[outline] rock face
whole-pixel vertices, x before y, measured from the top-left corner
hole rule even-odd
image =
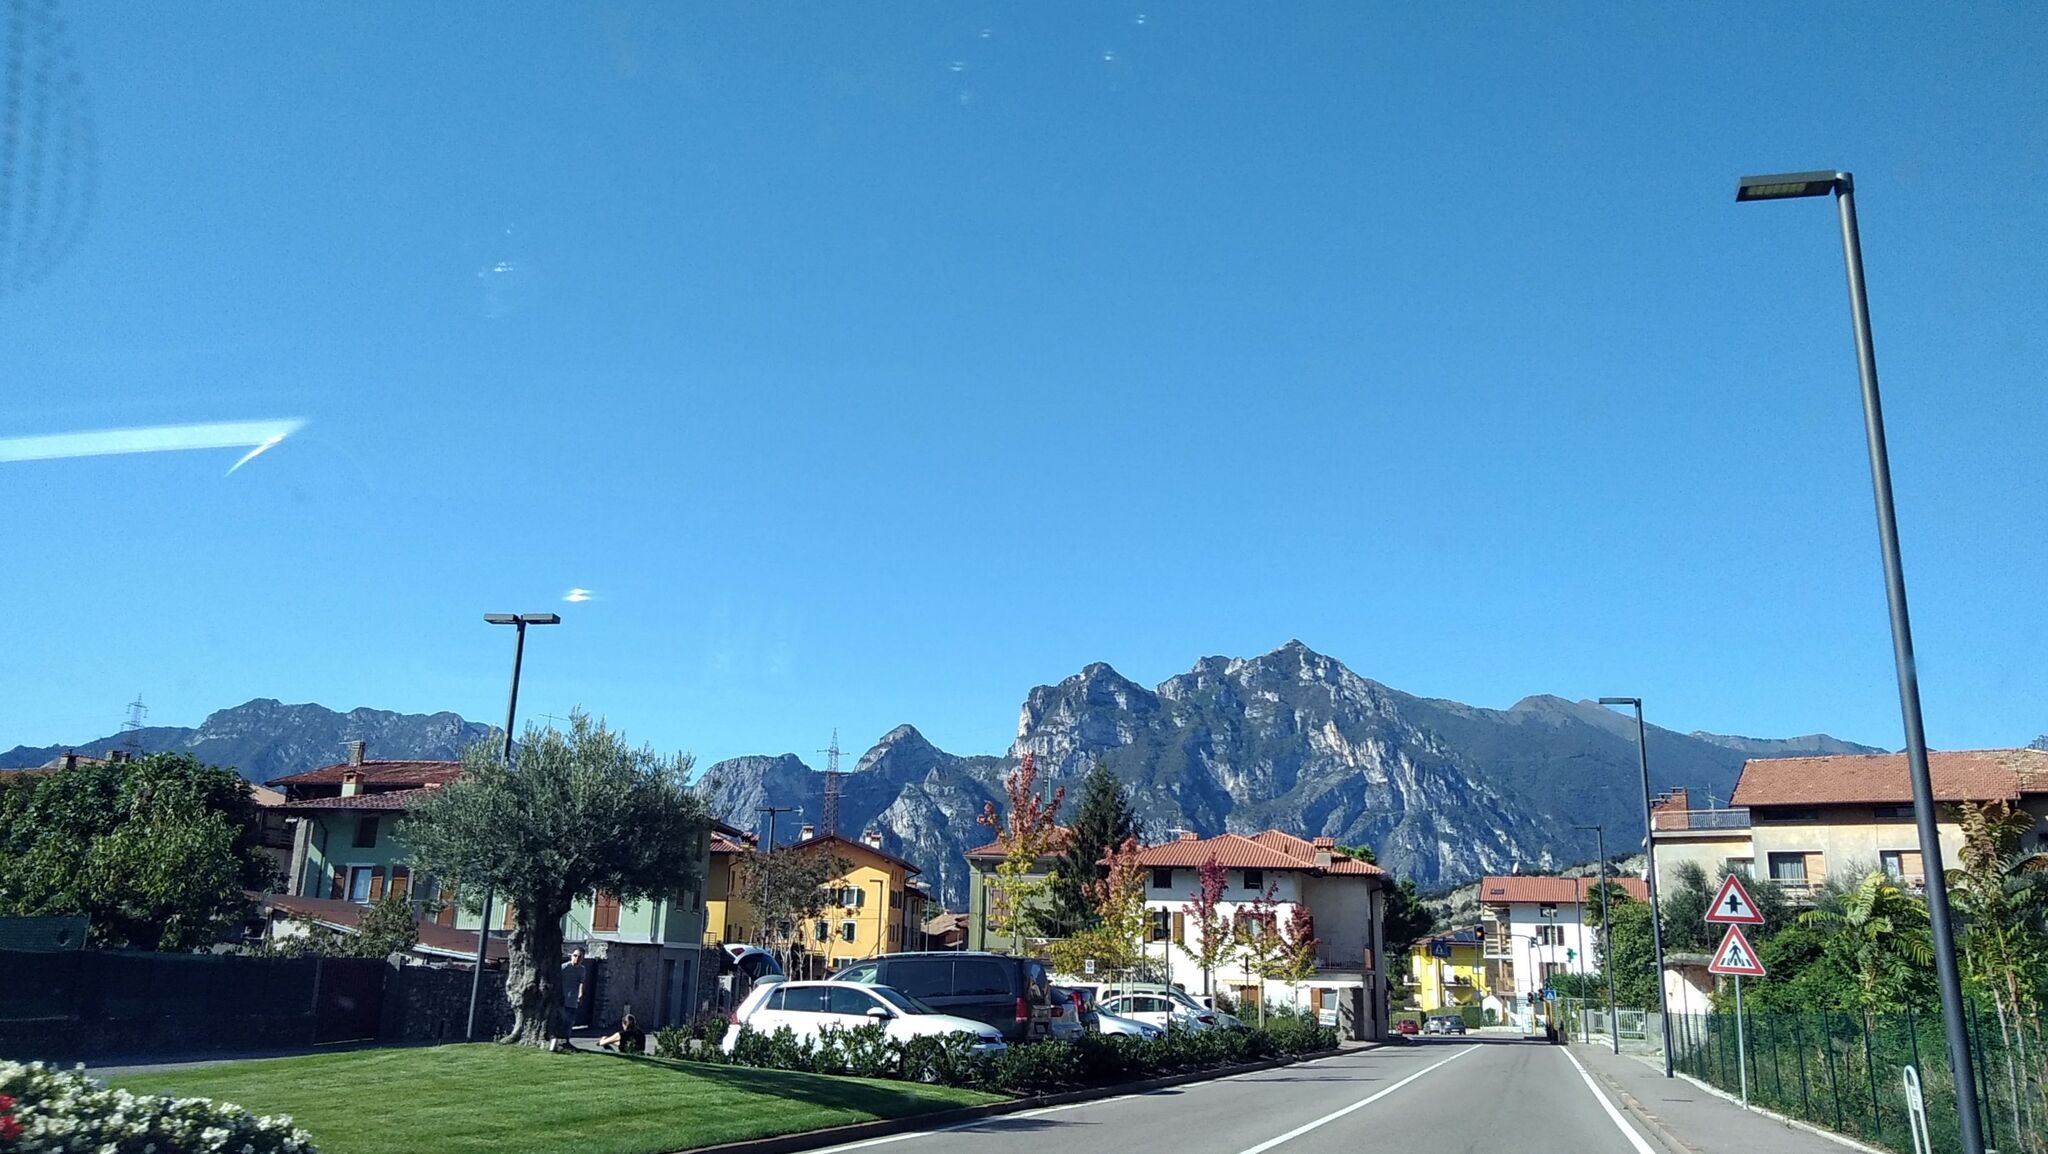
[[[209,715],[199,727],[145,727],[133,735],[143,752],[189,752],[205,763],[232,767],[253,782],[345,760],[348,740],[364,739],[370,758],[457,758],[465,747],[490,735],[492,727],[466,721],[452,712],[419,715],[360,708],[342,714],[315,704],[285,704],[273,699],[258,699]],[[78,745],[20,746],[0,754],[0,769],[38,766],[68,751],[97,756],[123,747],[131,735],[119,733]]]
[[[1640,840],[1642,802],[1633,717],[1588,703],[1538,695],[1500,711],[1417,697],[1357,676],[1339,662],[1292,642],[1257,659],[1203,658],[1188,672],[1148,690],[1098,662],[1056,685],[1033,688],[1022,707],[1016,739],[1006,757],[961,757],[938,750],[908,725],[889,732],[845,778],[840,811],[842,834],[878,828],[888,848],[922,865],[937,892],[955,909],[965,900],[963,849],[990,840],[990,831],[973,823],[984,802],[1001,800],[1001,779],[1028,750],[1052,781],[1075,784],[1098,758],[1129,785],[1148,838],[1183,828],[1206,834],[1274,827],[1373,847],[1382,863],[1428,887],[1453,885],[1489,872],[1542,869],[1593,858],[1593,835],[1574,825],[1604,824],[1611,851]],[[1700,797],[1727,798],[1746,757],[1871,750],[1823,736],[1776,741],[1679,733],[1651,726],[1648,736],[1653,788],[1688,786]],[[704,786],[727,821],[753,829],[760,804],[800,805],[813,822],[822,809],[822,775],[788,755],[723,761],[707,770]]]

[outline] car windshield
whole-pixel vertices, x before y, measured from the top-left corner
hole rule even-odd
[[[868,991],[906,1013],[913,1014],[937,1014],[941,1012],[919,999],[892,988],[881,986],[868,987]]]

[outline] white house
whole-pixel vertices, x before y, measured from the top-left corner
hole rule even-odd
[[[1509,875],[1484,877],[1480,884],[1484,952],[1488,968],[1489,1006],[1504,1016],[1517,1017],[1528,1009],[1553,977],[1560,974],[1591,974],[1598,971],[1597,930],[1587,923],[1588,906],[1598,907],[1597,877]],[[1647,886],[1641,878],[1610,876],[1608,880],[1639,901],[1647,900]]]
[[[1363,991],[1371,1037],[1383,1034],[1388,976],[1383,960],[1382,923],[1386,877],[1380,868],[1336,852],[1333,838],[1303,839],[1276,829],[1248,836],[1228,833],[1206,839],[1186,832],[1178,840],[1146,848],[1138,859],[1146,872],[1146,904],[1153,918],[1149,939],[1160,952],[1170,981],[1195,994],[1225,993],[1242,1002],[1257,998],[1317,1010],[1335,1010],[1340,1002]],[[1262,980],[1234,958],[1207,974],[1187,951],[1199,940],[1192,905],[1202,867],[1212,860],[1225,870],[1226,884],[1218,909],[1232,920],[1271,889],[1275,924],[1284,930],[1300,907],[1308,909],[1316,942],[1316,973],[1304,981]]]

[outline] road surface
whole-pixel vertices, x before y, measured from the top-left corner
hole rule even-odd
[[[975,1154],[1321,1154],[1487,1152],[1491,1154],[1661,1154],[1583,1073],[1564,1047],[1510,1039],[1430,1040],[1351,1053],[1323,1060],[1158,1091],[998,1117],[947,1129],[890,1136],[831,1148],[832,1152],[871,1151],[875,1154],[927,1154],[968,1149]]]

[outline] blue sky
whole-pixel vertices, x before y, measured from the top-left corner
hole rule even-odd
[[[1099,659],[1150,685],[1210,654],[1255,655],[1296,637],[1399,689],[1502,707],[1529,693],[1642,695],[1660,724],[1764,735],[1821,731],[1892,747],[1901,741],[1837,233],[1825,201],[1736,206],[1738,174],[1834,166],[1855,170],[1931,741],[1942,747],[2018,744],[2048,729],[2043,298],[2048,198],[2048,9],[1471,5],[1420,16],[1382,5],[1093,5],[73,6],[68,14],[97,139],[97,195],[85,240],[46,280],[0,297],[0,436],[260,417],[304,417],[306,429],[229,477],[234,449],[0,464],[10,558],[0,673],[0,745],[82,740],[113,730],[139,690],[158,724],[185,724],[252,697],[500,717],[511,638],[484,611],[562,611],[528,646],[526,715],[585,707],[658,746],[715,757],[867,743],[904,720],[961,753],[1006,748],[1024,692]]]

